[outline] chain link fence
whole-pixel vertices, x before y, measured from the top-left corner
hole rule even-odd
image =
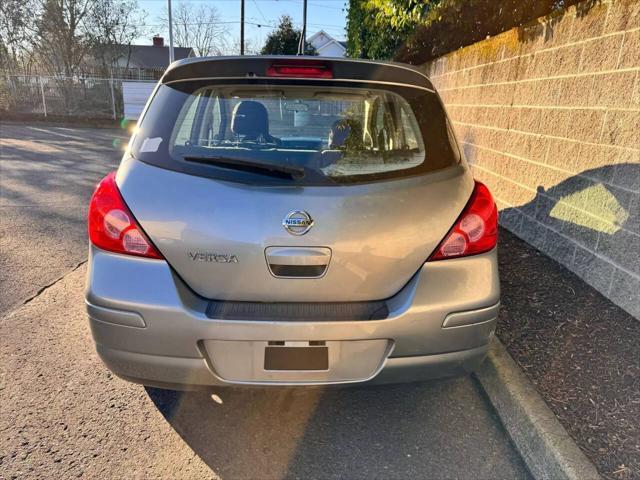
[[[98,119],[119,119],[124,117],[123,82],[135,82],[135,79],[122,79],[86,77],[57,77],[34,75],[2,75],[0,79],[0,112],[4,111],[9,114],[42,116],[47,117],[68,117]]]

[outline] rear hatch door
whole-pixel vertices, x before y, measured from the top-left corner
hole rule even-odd
[[[424,75],[410,67],[345,60],[248,57],[189,61],[171,67],[154,93],[130,146],[131,157],[124,161],[116,178],[124,198],[147,234],[177,273],[196,292],[209,299],[263,302],[337,302],[378,300],[392,296],[408,282],[452,226],[472,193],[474,183],[454,141],[441,101]]]
[[[180,277],[197,293],[208,299],[271,302],[336,302],[384,299],[393,295],[407,283],[446,234],[467,202],[473,188],[473,181],[464,167],[457,166],[426,176],[371,184],[335,187],[258,187],[188,175],[159,168],[131,159],[123,164],[117,178],[123,197],[145,231]],[[292,235],[282,224],[291,211],[307,212],[314,223],[305,235]],[[320,276],[290,273],[282,277],[274,276],[273,264],[288,265],[327,265]]]

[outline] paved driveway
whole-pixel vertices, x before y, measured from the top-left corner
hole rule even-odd
[[[225,478],[431,478],[514,479],[530,477],[490,406],[471,377],[396,386],[338,389],[220,390],[215,398],[205,393],[180,394],[133,385],[111,376],[95,355],[83,309],[86,241],[85,226],[86,204],[97,179],[117,165],[122,134],[115,130],[74,129],[0,124],[2,145],[0,207],[0,293],[0,478]]]
[[[126,132],[114,129],[83,129],[0,123],[0,288],[3,293],[0,297],[0,316],[32,296],[86,259],[87,250],[86,217],[88,201],[96,183],[105,173],[116,168],[122,154],[122,146],[126,139]]]

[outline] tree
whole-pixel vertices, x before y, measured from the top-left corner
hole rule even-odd
[[[586,9],[593,8],[599,0],[400,0],[350,0],[347,22],[347,54],[352,57],[380,59],[392,59],[403,62],[419,64],[514,27],[519,26],[541,16],[564,12],[568,6],[579,3]]]
[[[349,56],[358,58],[385,59],[391,58],[415,28],[421,24],[433,7],[439,4],[441,0],[350,0],[347,21],[347,52]]]
[[[33,51],[41,71],[53,75],[73,76],[81,73],[85,67],[95,68],[96,63],[107,70],[119,56],[128,55],[127,46],[145,31],[141,26],[143,19],[136,0],[31,0],[40,4],[31,13],[36,17],[33,38]]]
[[[227,39],[229,33],[226,25],[222,23],[220,14],[217,8],[210,4],[202,4],[196,5],[189,3],[179,3],[172,13],[174,39],[176,46],[193,48],[194,52],[198,56],[223,55],[228,48]],[[160,18],[163,23],[168,24],[168,15],[166,11]]]
[[[275,30],[268,35],[264,46],[261,51],[261,55],[294,55],[298,53],[298,48],[300,40],[301,31],[293,27],[292,17],[285,15],[280,18],[279,23]],[[316,49],[309,43],[305,41],[305,55],[317,55]]]
[[[148,33],[143,25],[143,13],[139,8],[136,0],[93,0],[92,10],[87,20],[87,40],[91,43],[92,57],[103,70],[103,74],[108,76],[111,68],[121,58],[125,58],[127,67],[131,52],[131,44],[135,39]]]
[[[260,48],[254,40],[250,38],[245,38],[244,47],[244,55],[260,55]],[[239,37],[234,39],[228,50],[228,55],[240,55],[240,41]]]
[[[17,69],[26,70],[32,58],[31,54],[32,41],[32,37],[35,27],[35,22],[33,13],[34,5],[34,0],[0,0],[0,69],[7,71],[11,71]]]
[[[44,0],[41,16],[37,21],[37,31],[36,50],[38,61],[50,74],[70,76],[76,74],[89,48],[85,21],[90,12],[91,0]]]

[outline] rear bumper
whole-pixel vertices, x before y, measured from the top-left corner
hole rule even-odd
[[[179,390],[204,390],[220,386],[239,385],[248,386],[252,385],[261,386],[271,385],[269,383],[251,382],[240,383],[223,381],[213,373],[204,358],[186,358],[151,355],[115,350],[97,344],[97,351],[101,359],[110,370],[123,379],[149,386]],[[421,356],[387,358],[383,367],[377,375],[370,379],[358,382],[335,382],[331,383],[289,382],[270,383],[279,386],[349,384],[355,383],[367,385],[391,383],[412,382],[467,374],[478,368],[487,355],[488,345],[458,352]]]
[[[116,375],[142,384],[179,389],[186,389],[235,384],[288,385],[359,383],[380,383],[412,381],[461,374],[471,371],[481,363],[494,330],[499,306],[499,288],[496,251],[468,258],[426,263],[408,284],[388,302],[389,314],[387,319],[366,321],[294,322],[290,321],[222,320],[210,318],[205,314],[208,302],[189,290],[165,262],[112,254],[92,247],[90,256],[86,299],[91,328],[98,352],[104,362]],[[344,358],[362,363],[361,370],[353,370],[346,376],[331,368],[326,374],[318,376],[267,374],[246,367],[243,375],[235,374],[235,365],[245,357],[231,353],[217,356],[211,349],[226,342],[257,343],[271,341],[323,341],[344,344],[389,342],[385,351],[370,349],[369,358],[354,353]]]

